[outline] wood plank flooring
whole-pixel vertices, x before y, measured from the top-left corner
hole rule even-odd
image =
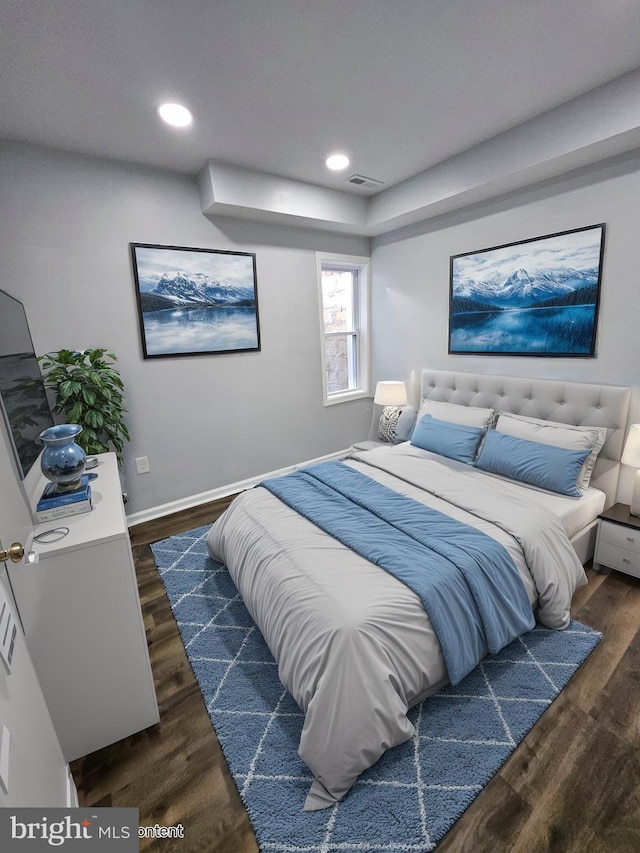
[[[605,634],[602,642],[510,758],[437,847],[439,853],[640,853],[640,580],[615,572],[603,576],[588,570],[589,584],[574,596],[573,616]],[[153,541],[212,522],[230,502],[226,499],[132,528],[131,535],[144,618],[161,715],[159,725],[71,763],[82,806],[138,806],[141,825],[184,825],[185,839],[140,840],[140,850],[179,853],[254,853],[259,849],[249,821],[226,764],[195,681],[149,547]]]

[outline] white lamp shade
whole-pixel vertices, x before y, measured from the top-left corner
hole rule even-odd
[[[377,383],[374,399],[374,404],[385,406],[403,406],[407,405],[407,394],[405,381],[381,381]]]
[[[623,464],[637,468],[640,468],[640,424],[632,424],[630,428],[621,459]]]

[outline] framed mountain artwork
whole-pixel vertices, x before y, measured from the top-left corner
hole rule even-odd
[[[594,357],[604,248],[605,224],[599,224],[453,256],[450,260],[449,354],[538,356],[557,357]]]
[[[256,255],[251,253],[131,243],[131,249],[144,359],[151,358],[242,352],[260,350],[256,268]]]

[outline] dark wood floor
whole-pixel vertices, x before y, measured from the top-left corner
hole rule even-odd
[[[599,575],[589,570],[589,584],[574,596],[573,616],[604,633],[603,641],[509,759],[437,848],[438,853],[587,853],[638,853],[640,849],[640,581],[622,574]],[[259,849],[241,801],[232,781],[186,656],[148,543],[214,521],[228,502],[221,501],[132,528],[132,542],[161,718],[159,725],[71,763],[82,806],[138,806],[142,825],[183,823],[185,840],[141,840],[140,849],[176,853],[253,853]]]

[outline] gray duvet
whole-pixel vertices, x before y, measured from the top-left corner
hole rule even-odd
[[[359,776],[389,748],[410,739],[414,729],[406,715],[409,708],[447,683],[446,669],[436,635],[416,594],[397,579],[353,552],[291,509],[262,487],[240,494],[212,528],[206,540],[212,556],[225,562],[243,599],[277,661],[281,680],[306,715],[298,752],[315,777],[305,803],[305,810],[325,808],[343,797]],[[404,444],[353,455],[346,463],[389,487],[479,529],[498,540],[513,558],[540,623],[559,630],[569,623],[572,594],[587,578],[559,519],[548,510],[502,482],[471,467]]]

